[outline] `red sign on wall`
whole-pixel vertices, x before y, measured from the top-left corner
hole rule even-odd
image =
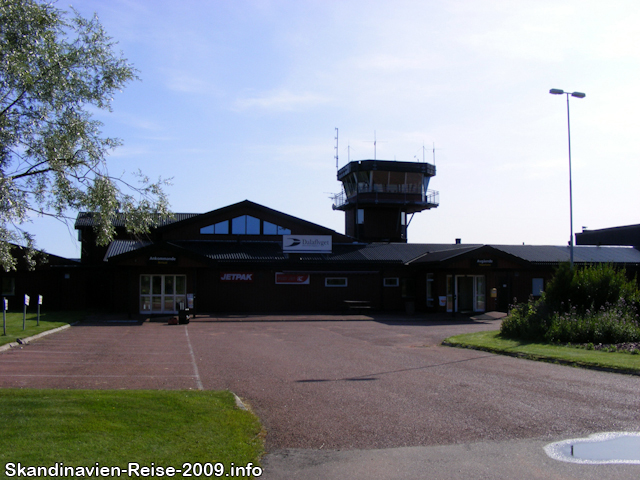
[[[299,284],[297,285],[306,284],[310,284],[310,274],[301,274],[285,273],[277,272],[275,279],[277,284]]]
[[[238,272],[224,272],[220,274],[220,281],[227,282],[253,282],[253,277],[254,273]]]

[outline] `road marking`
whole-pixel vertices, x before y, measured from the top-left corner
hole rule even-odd
[[[199,390],[203,390],[203,386],[201,380],[196,362],[195,356],[193,350],[190,340],[189,336],[188,329],[185,324],[185,332],[189,349],[193,364],[196,381],[197,387]]]

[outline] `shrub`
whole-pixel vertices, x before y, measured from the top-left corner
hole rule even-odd
[[[555,274],[553,279],[549,282],[543,296],[544,302],[553,312],[566,313],[575,308],[580,315],[585,314],[587,310],[596,311],[608,305],[615,305],[621,297],[628,303],[637,309],[640,303],[640,292],[636,281],[627,278],[624,270],[616,270],[611,264],[601,264],[580,269],[572,270],[568,264],[561,264]]]
[[[619,343],[640,341],[640,292],[636,280],[628,280],[623,270],[617,271],[610,265],[599,265],[572,271],[568,264],[562,263],[540,299],[513,307],[509,316],[502,322],[501,333],[505,337],[529,340],[545,340],[551,342],[592,343]]]
[[[508,317],[503,320],[500,331],[503,336],[510,338],[518,338],[526,340],[538,340],[543,338],[548,328],[548,309],[541,299],[537,300],[530,299],[527,303],[524,303],[513,306]]]
[[[551,311],[564,313],[570,309],[570,300],[572,295],[571,288],[574,278],[575,269],[573,271],[568,263],[560,264],[552,279],[547,285],[543,294],[544,301]]]
[[[578,314],[576,309],[563,314],[554,312],[544,339],[550,342],[595,343],[611,344],[640,341],[640,327],[635,309],[629,308],[624,299],[620,299],[616,305],[606,305],[596,312],[586,311],[583,315]]]

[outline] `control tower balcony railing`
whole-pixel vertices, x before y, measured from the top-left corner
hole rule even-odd
[[[439,192],[432,190],[423,190],[421,186],[405,184],[397,185],[389,185],[379,184],[371,186],[367,184],[361,183],[358,187],[358,195],[354,194],[348,197],[344,191],[333,196],[333,210],[344,210],[350,205],[356,204],[356,196],[358,204],[383,204],[396,205],[400,204],[411,205],[419,208],[416,210],[423,210],[438,207],[439,203]]]

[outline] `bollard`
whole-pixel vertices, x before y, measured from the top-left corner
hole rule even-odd
[[[40,294],[38,297],[37,317],[37,326],[39,326],[40,316],[40,308],[42,304],[43,298],[42,294],[41,296]]]
[[[8,300],[5,298],[3,298],[3,335],[6,336],[6,312],[8,308]]]

